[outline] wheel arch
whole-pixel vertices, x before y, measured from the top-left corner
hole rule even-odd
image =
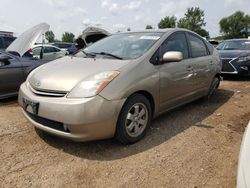
[[[155,101],[153,95],[149,92],[145,90],[140,90],[138,91],[137,91],[131,94],[128,98],[133,95],[138,94],[140,94],[147,98],[150,104],[151,109],[152,113],[152,117],[154,117],[156,105],[155,107]]]

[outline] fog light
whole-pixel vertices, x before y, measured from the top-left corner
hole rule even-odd
[[[241,69],[248,71],[248,66],[241,66]]]

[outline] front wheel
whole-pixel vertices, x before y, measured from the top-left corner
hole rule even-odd
[[[117,124],[116,132],[115,136],[117,140],[124,144],[130,144],[134,143],[138,141],[144,137],[147,129],[151,121],[152,112],[150,104],[147,98],[140,94],[135,94],[128,98],[123,107],[120,113]]]

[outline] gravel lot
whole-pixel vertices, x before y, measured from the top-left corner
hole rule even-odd
[[[138,143],[128,146],[122,146],[114,140],[108,140],[85,143],[77,143],[57,138],[35,130],[22,114],[15,98],[0,101],[0,187],[126,187],[235,187],[236,181],[237,163],[241,141],[244,129],[250,119],[250,80],[233,79],[222,82],[220,88],[209,101],[202,99],[165,114],[153,121],[152,126],[145,138]]]

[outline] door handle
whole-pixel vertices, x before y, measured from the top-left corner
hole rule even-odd
[[[188,66],[187,69],[187,71],[193,71],[194,70],[192,66]]]

